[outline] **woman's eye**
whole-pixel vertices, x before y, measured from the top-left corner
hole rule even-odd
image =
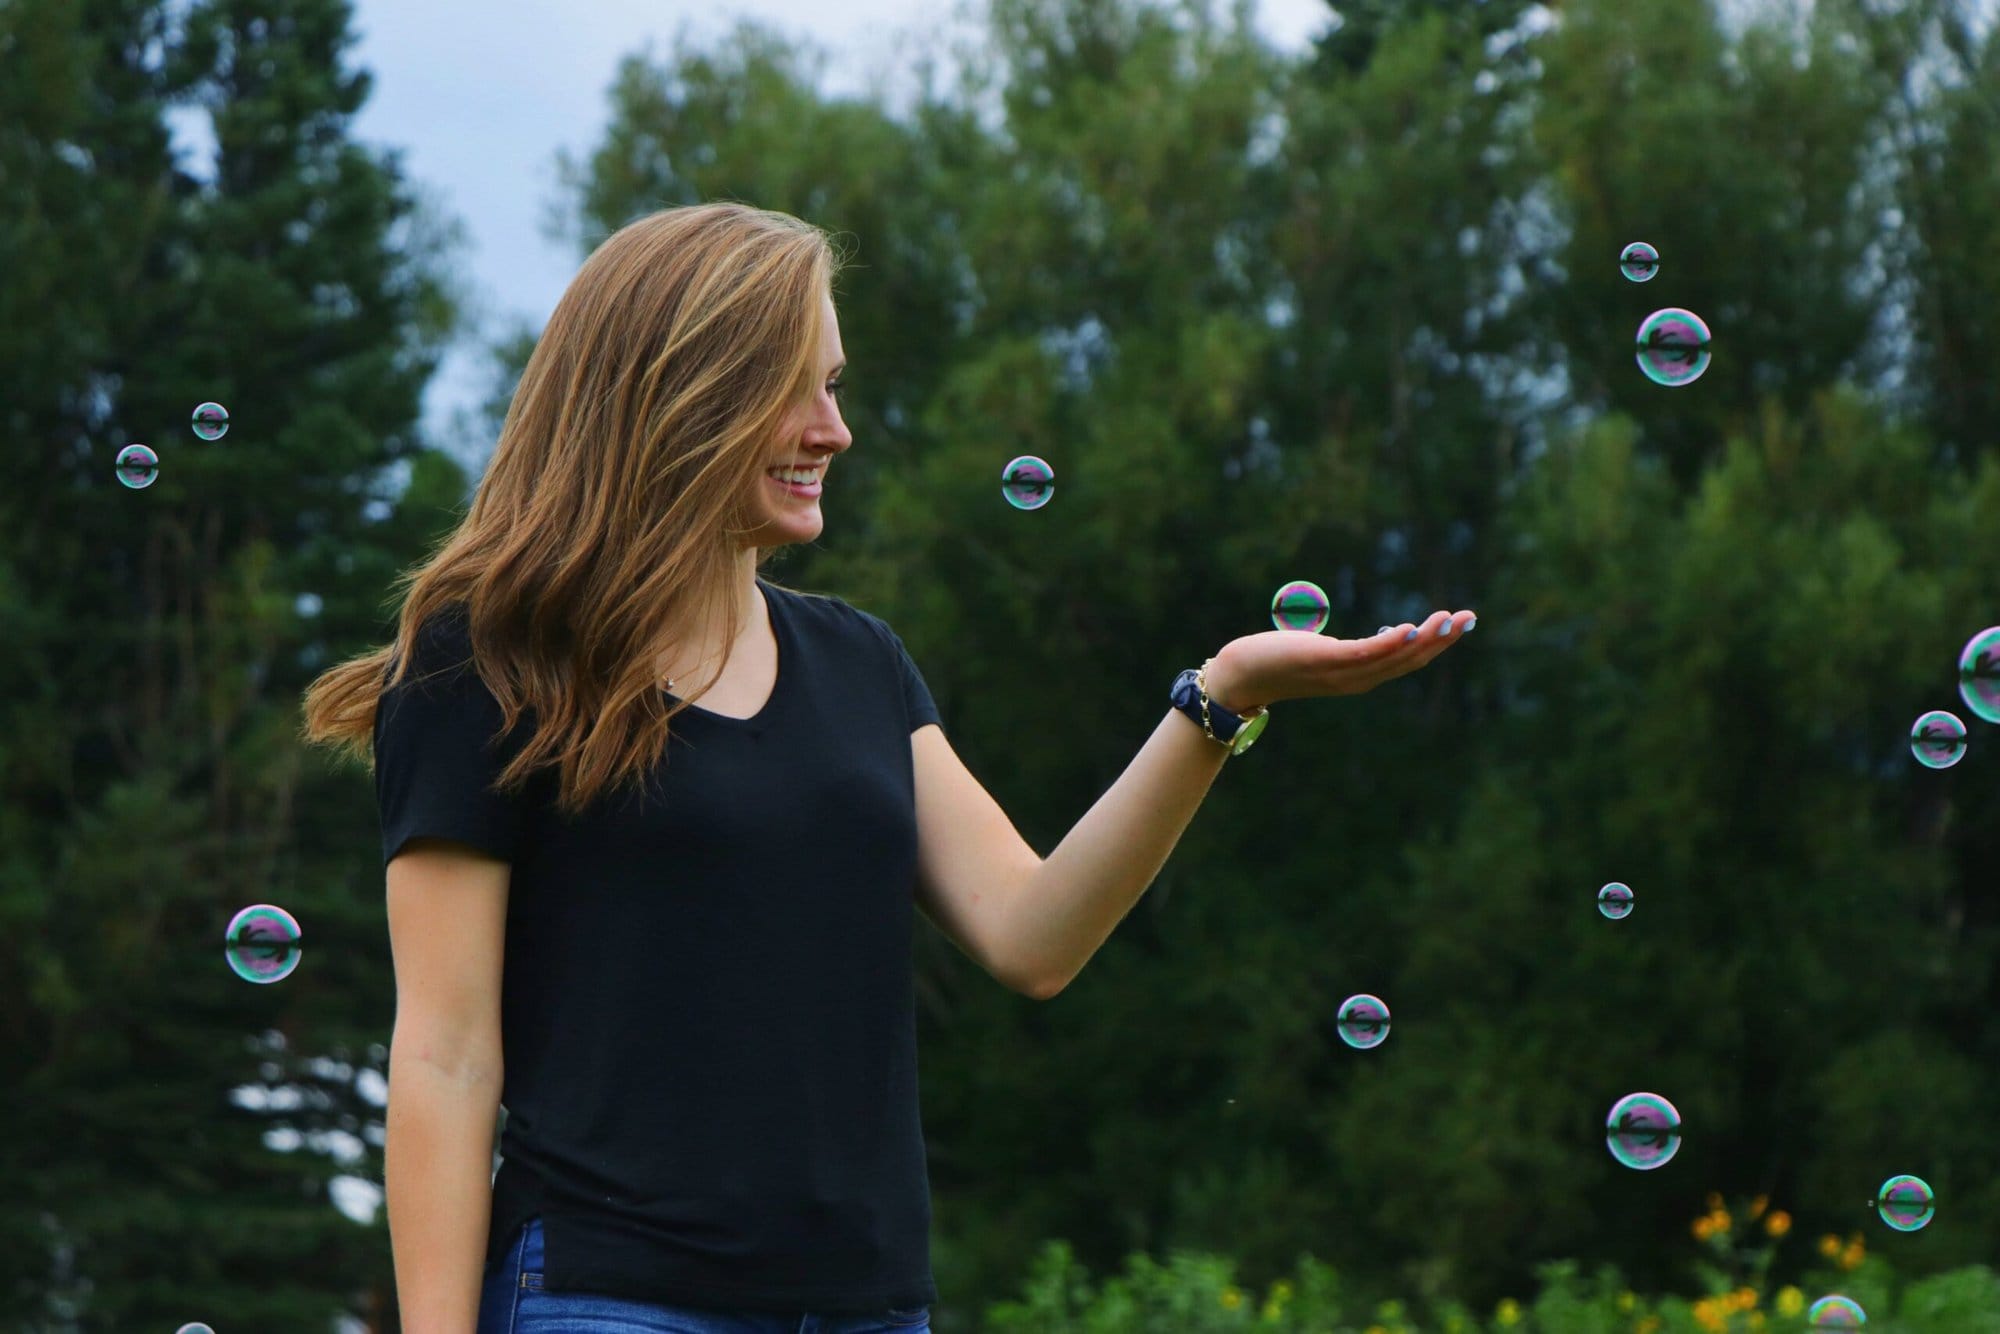
[[[834,381],[828,383],[826,387],[829,394],[837,398],[841,393],[844,388],[844,383],[840,381]]]

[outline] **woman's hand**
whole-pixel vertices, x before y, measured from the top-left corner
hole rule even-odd
[[[1403,623],[1365,639],[1345,640],[1302,631],[1275,630],[1237,638],[1224,646],[1207,672],[1209,698],[1238,716],[1280,700],[1359,694],[1423,667],[1458,641],[1475,624],[1474,612],[1435,612],[1420,625]]]

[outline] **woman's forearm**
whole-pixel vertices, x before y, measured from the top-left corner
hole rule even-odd
[[[492,1200],[492,1154],[501,1087],[499,1070],[474,1066],[450,1070],[391,1047],[385,1149],[385,1192],[402,1329],[408,1334],[473,1334],[477,1319]]]
[[[1018,957],[1036,961],[1030,975],[1044,980],[1034,993],[1044,999],[1062,990],[1083,968],[1154,880],[1192,819],[1228,757],[1228,748],[1211,739],[1186,715],[1170,710],[1127,768],[1034,872],[1025,889],[1008,902],[1014,917],[1008,937],[1018,943]],[[1254,710],[1254,703],[1239,697],[1226,667],[1219,659],[1210,666],[1208,681],[1211,699],[1237,714]]]

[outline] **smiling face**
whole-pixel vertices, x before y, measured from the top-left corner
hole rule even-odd
[[[747,544],[759,548],[814,541],[825,526],[819,502],[830,462],[851,447],[852,438],[843,421],[837,399],[845,361],[834,303],[829,295],[823,299],[823,318],[815,386],[811,397],[788,415],[773,445],[767,468],[759,480],[753,512],[761,521]]]

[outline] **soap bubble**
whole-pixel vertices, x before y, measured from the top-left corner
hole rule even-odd
[[[2000,625],[1977,632],[1967,643],[1961,653],[1958,666],[1961,696],[1970,710],[1986,722],[2000,723]]]
[[[1930,1186],[1920,1178],[1908,1175],[1890,1177],[1878,1190],[1875,1205],[1884,1222],[1897,1231],[1909,1232],[1921,1229],[1931,1221],[1935,1212],[1935,1198]]]
[[[1677,1111],[1668,1100],[1654,1093],[1639,1092],[1626,1095],[1612,1106],[1606,1122],[1607,1144],[1613,1156],[1621,1165],[1640,1170],[1650,1170],[1663,1165],[1674,1157],[1681,1143],[1681,1122]]]
[[[1337,1026],[1342,1040],[1352,1047],[1359,1049],[1369,1049],[1380,1045],[1388,1036],[1390,1025],[1390,1013],[1385,1003],[1373,995],[1357,994],[1344,1001],[1339,1008]]]
[[[231,921],[225,933],[226,959],[238,976],[249,982],[267,984],[283,980],[296,970],[302,954],[300,925],[290,913],[276,906],[259,904],[242,909]]]
[[[1911,730],[1911,748],[1916,759],[1925,766],[1935,769],[1944,769],[1956,764],[1965,755],[1967,730],[1962,720],[1947,711],[1935,710],[1918,717]]]
[[[1034,510],[1047,503],[1053,493],[1053,471],[1045,461],[1035,456],[1020,456],[1011,461],[1003,471],[1003,494],[1010,505],[1022,510]]]
[[[1817,1329],[1858,1329],[1866,1324],[1865,1313],[1860,1305],[1852,1299],[1838,1295],[1829,1295],[1813,1301],[1806,1314],[1808,1328]]]
[[[1599,910],[1608,919],[1619,920],[1629,915],[1633,908],[1633,891],[1626,885],[1620,882],[1611,882],[1601,887],[1597,899]]]
[[[158,455],[146,445],[134,443],[124,447],[116,457],[115,464],[116,476],[121,483],[130,489],[142,489],[150,486],[157,479],[159,460]]]
[[[1330,602],[1326,593],[1316,584],[1303,580],[1287,583],[1277,591],[1272,601],[1272,618],[1276,629],[1318,633],[1324,630],[1329,621]]]
[[[191,425],[194,433],[204,441],[216,441],[227,433],[229,426],[227,410],[220,403],[206,402],[194,409]]]
[[[198,1321],[181,1326],[175,1334],[214,1334],[213,1328],[204,1323]]]
[[[1654,383],[1669,387],[1684,386],[1699,378],[1710,365],[1710,329],[1698,315],[1680,308],[1667,308],[1652,313],[1642,322],[1637,335],[1637,361],[1642,370]]]
[[[1637,241],[1624,247],[1619,260],[1621,273],[1629,280],[1635,282],[1645,282],[1655,276],[1658,270],[1658,250],[1647,242]]]

